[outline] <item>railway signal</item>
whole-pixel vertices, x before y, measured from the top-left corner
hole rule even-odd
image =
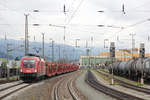
[[[145,50],[144,43],[141,43],[140,46],[139,55],[140,53],[140,58],[144,58],[145,56]]]
[[[141,59],[141,65],[142,69],[141,78],[141,85],[145,84],[144,83],[144,79],[143,78],[144,75],[143,68],[144,70],[143,66],[144,68],[143,61],[143,60],[145,56],[145,48],[144,43],[142,43],[140,44],[139,55]]]
[[[111,67],[112,71],[112,75],[111,82],[112,86],[114,84],[113,71],[113,62],[115,58],[115,44],[116,43],[112,42],[110,44],[110,57],[112,61]]]
[[[110,47],[110,58],[114,58],[115,56],[115,43],[113,42],[111,42]]]

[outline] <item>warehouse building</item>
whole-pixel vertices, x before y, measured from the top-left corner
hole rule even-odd
[[[80,66],[95,66],[106,65],[110,63],[111,61],[110,56],[109,58],[110,54],[110,53],[106,51],[105,52],[101,52],[96,56],[89,56],[91,55],[87,56],[81,56],[80,59]],[[127,61],[132,59],[133,58],[137,58],[139,57],[138,50],[137,48],[134,48],[132,52],[132,49],[121,49],[115,52],[115,60],[118,61]],[[150,57],[150,55],[148,52],[147,54],[146,52],[145,57]]]
[[[110,61],[111,61],[109,57],[93,56],[81,56],[80,59],[80,66],[90,66],[88,67],[93,66],[97,66],[104,65],[110,63]]]

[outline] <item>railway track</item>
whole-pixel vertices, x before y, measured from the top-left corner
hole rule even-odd
[[[72,81],[74,80],[70,80],[70,83],[69,81],[67,85],[68,87],[69,93],[70,93],[73,99],[74,100],[78,100],[77,96],[76,96],[72,90]]]
[[[19,80],[8,80],[10,81],[4,80],[0,80],[0,85],[10,83],[18,81]]]
[[[91,86],[97,90],[102,92],[115,98],[119,100],[144,100],[144,99],[136,97],[132,95],[127,94],[113,89],[108,87],[104,85],[99,83],[96,79],[91,72],[92,71],[88,71],[86,79],[86,82]]]
[[[13,85],[0,89],[0,100],[1,100],[16,92],[31,85],[32,84],[27,84],[22,82],[18,82],[20,83],[17,83]]]
[[[68,79],[63,79],[61,80],[57,83],[55,88],[54,91],[54,100],[63,100],[58,96],[60,96],[59,92],[58,92],[61,84],[63,84],[64,81],[67,81],[67,84],[66,85],[69,93],[72,99],[73,100],[78,100],[78,98],[74,92],[73,93],[72,87],[72,83],[73,79],[67,80]],[[66,84],[63,85],[64,87],[65,85]],[[70,100],[70,99],[69,98],[69,100]]]
[[[139,87],[128,83],[123,81],[116,78],[114,78],[115,81],[119,83],[120,83],[121,86],[128,88],[133,89],[137,91],[144,92],[142,93],[150,94],[150,89],[142,87]],[[105,74],[101,72],[97,71],[98,73],[104,76],[109,77],[109,75],[107,74]]]
[[[4,84],[0,84],[0,91],[2,91],[9,88],[16,86],[23,83],[22,81],[18,81],[16,82],[12,82]]]

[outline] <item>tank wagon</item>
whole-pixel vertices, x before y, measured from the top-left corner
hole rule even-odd
[[[54,62],[48,62],[46,61],[42,58],[38,56],[31,54],[26,55],[28,56],[22,57],[20,64],[20,70],[19,68],[20,74],[20,79],[22,79],[24,81],[28,81],[37,80],[47,77],[49,77],[65,73],[74,71],[78,70],[79,66],[78,65],[70,64],[62,64]]]
[[[117,62],[113,63],[113,71],[115,75],[117,75],[127,77],[134,79],[136,79],[141,78],[142,72],[142,70],[144,74],[143,75],[144,79],[150,79],[150,57],[146,58],[145,57],[142,61],[139,57],[139,59],[135,59],[127,61],[121,62]],[[109,72],[112,73],[112,68],[110,64],[109,68]],[[142,67],[142,63],[143,61],[143,65]]]

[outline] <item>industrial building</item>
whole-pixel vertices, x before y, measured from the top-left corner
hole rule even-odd
[[[109,64],[111,60],[110,57],[110,53],[107,51],[103,52],[101,52],[96,56],[89,56],[91,55],[87,56],[81,56],[80,59],[80,65],[83,66],[94,66],[102,64]],[[121,49],[116,51],[115,54],[115,60],[118,61],[127,61],[132,59],[133,58],[137,58],[139,57],[139,53],[138,48],[133,48],[135,49]],[[146,57],[150,57],[150,53],[146,53],[145,56]]]

